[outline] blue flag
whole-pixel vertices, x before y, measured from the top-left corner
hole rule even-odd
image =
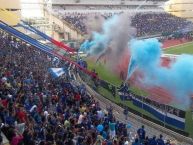
[[[53,77],[55,78],[59,77],[65,73],[66,71],[66,69],[64,68],[49,68],[48,70]]]

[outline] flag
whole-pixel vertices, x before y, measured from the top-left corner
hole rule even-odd
[[[51,75],[55,78],[56,78],[64,74],[66,71],[64,68],[49,68],[49,70],[48,70]]]
[[[127,78],[128,80],[136,69],[137,68],[137,64],[135,60],[134,60],[132,56],[131,56],[129,65],[128,70]]]

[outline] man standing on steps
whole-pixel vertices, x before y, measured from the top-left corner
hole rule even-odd
[[[123,112],[125,116],[126,121],[128,118],[128,107],[126,107]]]
[[[137,133],[139,137],[140,141],[140,142],[144,142],[143,141],[145,138],[146,133],[144,129],[144,125],[142,125],[142,127],[138,129]]]
[[[160,137],[161,138],[157,139],[157,145],[165,145],[163,138],[163,137],[160,133]]]

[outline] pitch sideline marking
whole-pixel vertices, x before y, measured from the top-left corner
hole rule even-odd
[[[177,45],[165,48],[164,47],[164,52],[168,52],[174,50],[180,49],[182,47],[187,47],[193,44],[192,40],[191,42],[189,42]]]

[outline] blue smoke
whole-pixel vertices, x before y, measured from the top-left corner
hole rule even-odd
[[[133,40],[130,42],[130,46],[131,58],[129,66],[133,63],[136,63],[135,67],[130,67],[128,68],[128,72],[133,72],[137,69],[136,68],[143,72],[144,76],[143,80],[141,80],[142,82],[143,83],[149,86],[158,86],[163,88],[169,91],[176,97],[176,99],[180,101],[184,106],[188,107],[190,102],[190,97],[193,93],[193,56],[189,55],[181,55],[177,57],[175,63],[171,64],[171,67],[169,68],[162,67],[160,64],[161,62],[161,56],[162,52],[161,47],[161,43],[156,39],[149,39],[147,40]],[[127,74],[130,76],[133,74]]]
[[[90,40],[87,40],[83,42],[80,47],[79,51],[88,52],[90,51],[90,48],[95,44],[91,42],[88,41]]]
[[[93,32],[92,35],[92,40],[86,40],[80,47],[79,51],[82,51],[88,54],[95,55],[101,54],[101,53],[105,51],[105,49],[107,49],[112,39],[112,32],[113,34],[112,29],[113,29],[117,27],[118,17],[119,16],[115,15],[113,17],[104,22],[102,29],[102,31],[101,33],[97,32]]]

